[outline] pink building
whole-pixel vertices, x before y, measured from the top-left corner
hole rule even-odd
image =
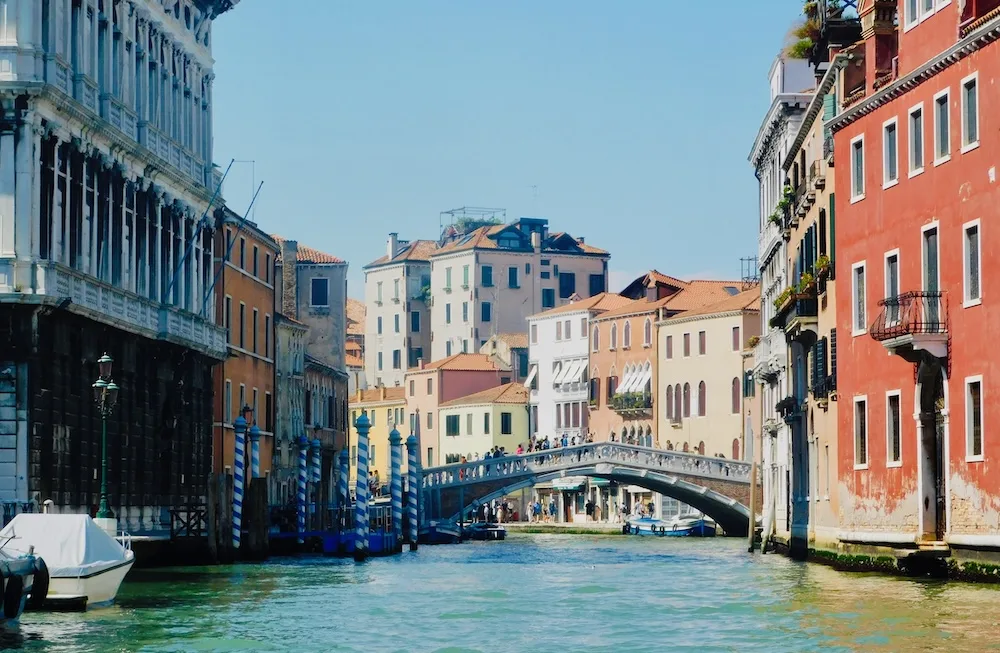
[[[420,361],[417,368],[409,370],[405,376],[406,411],[410,416],[410,432],[419,436],[422,465],[426,467],[438,465],[440,452],[438,436],[438,408],[442,403],[511,382],[512,371],[501,368],[490,356],[483,354],[460,353],[426,364]]]

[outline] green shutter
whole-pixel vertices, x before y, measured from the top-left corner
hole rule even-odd
[[[835,115],[836,107],[836,97],[834,91],[824,96],[823,105],[823,117],[824,121],[828,120]]]
[[[831,264],[830,270],[831,270],[830,279],[835,278],[836,256],[835,199],[835,193],[829,193],[829,200],[828,232],[829,236],[829,257]]]

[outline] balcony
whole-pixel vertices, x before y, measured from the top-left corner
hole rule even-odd
[[[961,38],[963,38],[972,32],[981,27],[995,18],[1000,17],[1000,0],[966,0],[962,7],[959,25],[959,33]]]
[[[879,301],[880,313],[869,328],[869,333],[874,340],[881,342],[888,351],[912,363],[921,362],[928,355],[941,359],[948,359],[948,319],[946,297],[941,291],[913,291]]]
[[[786,333],[791,335],[805,328],[813,326],[817,323],[818,305],[815,288],[812,292],[792,293],[779,308],[769,324],[773,327],[783,329]]]
[[[787,358],[787,352],[785,339],[781,334],[775,331],[770,331],[761,337],[754,351],[754,366],[753,370],[755,378],[759,381],[769,383],[774,382],[784,369]]]
[[[826,184],[825,171],[820,160],[816,160],[811,163],[809,169],[809,180],[813,189],[818,190],[823,190]]]
[[[651,395],[643,392],[630,392],[613,395],[610,403],[612,410],[624,416],[626,415],[633,416],[651,414],[652,410],[652,400]]]

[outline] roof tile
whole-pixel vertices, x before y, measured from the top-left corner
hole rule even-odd
[[[568,303],[531,316],[533,318],[539,318],[586,310],[596,312],[602,312],[616,309],[632,301],[628,298],[614,293],[602,293],[586,299]]]
[[[440,404],[440,409],[454,406],[491,403],[508,404],[524,404],[528,402],[529,395],[526,387],[522,384],[514,382],[485,390]]]
[[[451,356],[431,362],[425,365],[424,370],[431,370],[435,369],[455,371],[500,371],[500,369],[489,355],[474,353],[458,353]],[[423,371],[414,368],[412,371]]]
[[[401,401],[405,399],[405,395],[404,388],[400,386],[384,387],[385,397],[382,397],[383,388],[379,387],[371,388],[360,391],[360,401],[357,392],[350,396],[349,403],[352,406],[361,404],[388,401]]]
[[[382,256],[366,265],[365,268],[391,263],[397,263],[407,261],[428,261],[438,248],[437,242],[432,240],[416,240],[408,242],[391,260],[387,255]]]
[[[346,316],[347,320],[346,333],[349,335],[357,335],[364,336],[365,332],[366,306],[363,302],[349,297],[346,304]]]
[[[344,260],[299,243],[297,246],[297,259],[299,263],[314,264],[344,264]],[[281,262],[280,246],[288,239],[273,233],[271,237],[278,243],[279,247],[277,258],[277,262]]]

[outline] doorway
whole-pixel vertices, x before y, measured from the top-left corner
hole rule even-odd
[[[946,507],[947,485],[945,469],[945,428],[943,411],[945,407],[944,376],[940,363],[921,362],[918,372],[920,410],[921,506],[923,527],[922,538],[926,540],[940,541],[944,539],[946,527]]]

